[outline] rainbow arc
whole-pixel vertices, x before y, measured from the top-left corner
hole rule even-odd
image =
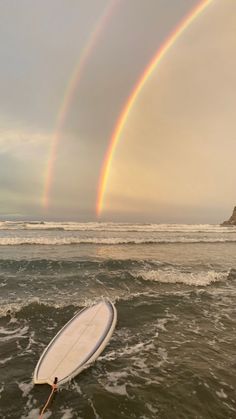
[[[206,9],[214,0],[201,0],[195,8],[191,10],[171,33],[160,47],[146,68],[138,81],[134,87],[115,125],[106,153],[103,163],[99,181],[96,206],[96,210],[97,216],[100,216],[104,208],[105,193],[115,151],[123,130],[134,105],[142,89],[147,81],[151,76],[167,53],[180,37],[187,29]]]
[[[95,27],[90,34],[87,42],[81,53],[78,61],[73,71],[65,92],[60,109],[58,113],[56,127],[51,142],[48,161],[46,167],[46,173],[42,201],[42,206],[48,210],[55,166],[57,156],[58,148],[67,115],[72,104],[74,96],[83,75],[86,66],[108,22],[113,15],[117,6],[121,0],[111,0],[108,4],[99,18]]]

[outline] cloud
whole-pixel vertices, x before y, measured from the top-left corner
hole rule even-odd
[[[0,205],[0,213],[4,214],[7,210],[9,213],[28,213],[33,207],[33,212],[40,212],[43,183],[46,164],[51,138],[50,134],[39,133],[35,133],[30,130],[24,129],[7,129],[1,126],[0,133],[0,194],[1,198]]]
[[[36,133],[31,130],[21,129],[11,129],[4,127],[0,127],[0,154],[9,153],[13,153],[14,155],[23,156],[32,155],[39,151],[46,152],[50,145],[51,139],[51,134],[41,133],[36,132]]]

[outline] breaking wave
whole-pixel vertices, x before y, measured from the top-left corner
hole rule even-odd
[[[184,237],[180,238],[172,238],[164,240],[160,238],[150,239],[134,239],[126,238],[128,239],[118,238],[88,238],[68,237],[4,237],[0,239],[0,246],[8,246],[31,245],[46,245],[50,246],[91,244],[92,245],[138,245],[153,244],[151,245],[160,244],[172,244],[185,243],[189,244],[204,243],[236,243],[236,239],[232,238],[232,239],[223,237],[211,238],[207,237],[199,238]]]
[[[78,231],[121,232],[159,232],[164,233],[168,232],[199,233],[231,233],[236,232],[236,228],[232,226],[226,226],[206,224],[198,224],[194,225],[188,224],[155,224],[151,223],[149,224],[145,223],[141,224],[117,223],[93,222],[82,223],[76,222],[51,222],[37,221],[33,222],[21,221],[2,221],[0,224],[0,230],[39,230],[46,231],[44,230],[67,231]]]
[[[180,283],[185,284],[191,286],[206,286],[211,284],[215,282],[226,281],[229,277],[230,271],[226,272],[217,272],[213,270],[207,272],[203,271],[199,272],[182,272],[174,269],[172,270],[159,270],[141,271],[137,273],[137,278],[141,278],[142,280],[149,281],[153,281],[163,283],[173,284]]]
[[[99,273],[93,278],[91,283],[92,291],[87,288],[85,278],[79,278],[75,284],[68,283],[66,287],[60,293],[61,284],[56,285],[53,278],[50,279],[53,286],[52,292],[47,291],[47,295],[43,292],[41,297],[35,295],[35,291],[38,287],[37,282],[29,283],[27,288],[28,298],[18,298],[18,301],[8,301],[3,298],[0,309],[0,317],[11,316],[23,310],[35,312],[39,310],[43,312],[48,309],[60,309],[68,307],[77,308],[91,305],[96,301],[107,298],[115,303],[122,300],[129,301],[140,297],[144,298],[155,297],[161,292],[160,284],[164,284],[169,285],[168,289],[168,293],[176,293],[176,288],[172,285],[179,284],[178,292],[183,294],[199,287],[207,287],[216,283],[231,281],[236,279],[236,270],[232,269],[228,271],[217,271],[213,270],[193,272],[187,272],[177,268],[172,267],[168,268],[161,267],[160,269],[142,269],[131,271],[118,272],[113,276],[105,277]],[[11,334],[4,339],[11,339]],[[117,273],[120,277],[117,281]],[[0,338],[1,336],[1,327],[0,329]]]

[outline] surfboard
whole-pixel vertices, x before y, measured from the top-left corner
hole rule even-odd
[[[111,337],[115,327],[117,319],[117,314],[115,306],[109,301],[99,301],[101,302],[85,308],[75,315],[56,335],[51,341],[42,354],[36,366],[33,377],[34,384],[42,384],[46,383],[52,385],[56,376],[58,380],[58,385],[65,383],[77,375],[83,370],[88,367],[94,362],[104,349]]]

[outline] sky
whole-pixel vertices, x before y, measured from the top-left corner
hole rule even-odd
[[[107,150],[119,116],[136,84],[153,57],[169,35],[180,22],[200,2],[196,0],[58,0],[20,0],[1,0],[0,5],[1,24],[0,29],[0,215],[1,219],[89,220],[140,222],[220,222],[229,217],[236,200],[235,188],[236,178],[234,159],[236,152],[235,116],[236,60],[236,0],[214,0],[189,26],[173,45],[143,86],[128,117],[117,144],[106,184],[102,210],[98,217],[96,212],[99,184]],[[71,84],[77,73],[77,83]],[[46,188],[48,197],[45,204]]]

